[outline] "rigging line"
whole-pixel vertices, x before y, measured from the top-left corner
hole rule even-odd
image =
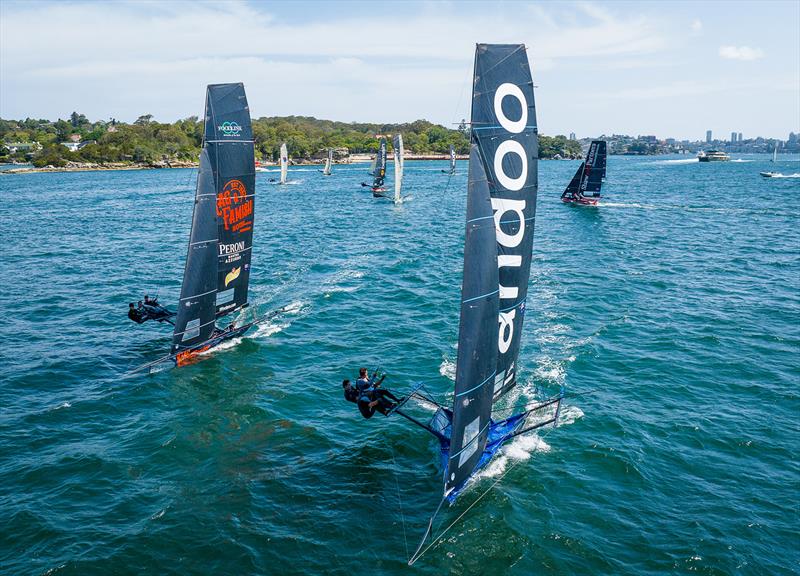
[[[459,522],[475,505],[510,473],[514,469],[522,462],[528,460],[518,459],[473,502],[450,524],[438,535],[433,539],[429,545],[420,551],[418,550],[415,555],[409,558],[408,565],[412,565],[428,551],[432,547],[436,544],[441,541],[445,534]],[[553,428],[551,428],[542,436],[543,441],[552,432]]]
[[[398,502],[400,508],[402,527],[407,558],[409,556],[409,552],[403,506],[402,501],[399,484],[397,477],[397,466],[393,447],[393,443],[389,443],[392,455],[393,467],[393,474],[396,486]]]

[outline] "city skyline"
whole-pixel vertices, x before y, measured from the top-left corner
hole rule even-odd
[[[723,11],[712,3],[496,3],[490,9],[484,4],[448,2],[379,3],[307,3],[237,2],[199,4],[143,2],[96,3],[4,2],[0,4],[0,118],[65,118],[74,110],[92,119],[116,118],[127,123],[146,113],[166,122],[202,113],[204,87],[212,82],[244,81],[253,117],[297,115],[344,121],[395,123],[423,118],[452,128],[469,115],[469,86],[474,42],[526,42],[533,71],[540,132],[553,135],[647,134],[692,141],[702,140],[707,129],[718,135],[740,133],[785,140],[790,132],[800,132],[800,30],[800,4],[793,2],[732,3]],[[36,20],[36,41],[30,39],[30,20]]]

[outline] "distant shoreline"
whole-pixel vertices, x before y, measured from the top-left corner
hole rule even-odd
[[[159,163],[111,163],[105,164],[83,163],[71,163],[63,167],[47,166],[38,168],[27,165],[23,167],[0,170],[0,175],[5,174],[43,173],[50,172],[83,172],[106,171],[143,170],[157,170],[175,168],[198,168],[198,163],[181,161],[183,162]],[[405,160],[444,161],[450,160],[448,155],[416,155],[410,154],[405,156]],[[368,155],[351,155],[347,160],[334,162],[334,165],[343,165],[359,163],[369,163],[373,158]],[[324,160],[297,160],[290,162],[290,166],[320,166],[324,165]],[[277,162],[259,162],[258,167],[279,167]],[[468,155],[459,155],[456,160],[468,160]],[[392,158],[388,158],[386,162],[393,162]]]

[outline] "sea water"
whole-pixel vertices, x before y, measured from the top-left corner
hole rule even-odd
[[[340,382],[363,366],[387,371],[386,385],[400,393],[418,381],[444,402],[452,395],[458,325],[467,166],[461,161],[454,177],[442,173],[446,162],[406,162],[404,193],[414,197],[398,207],[365,191],[367,165],[335,165],[333,177],[324,177],[313,167],[293,167],[285,187],[268,183],[271,173],[258,173],[250,302],[261,313],[289,304],[289,311],[190,367],[126,376],[130,369],[169,352],[170,326],[127,321],[127,304],[147,293],[172,306],[179,296],[197,173],[193,169],[0,175],[0,226],[3,242],[0,343],[0,574],[39,574],[427,574],[792,574],[800,570],[798,527],[800,376],[800,221],[796,208],[800,179],[763,179],[758,171],[800,172],[796,157],[743,156],[744,162],[699,164],[679,157],[611,157],[600,207],[565,206],[558,200],[579,162],[541,162],[533,265],[515,398],[520,403],[567,388],[560,426],[514,441],[440,517],[442,529],[467,512],[410,570],[407,562],[442,494],[437,441],[400,417],[364,419],[342,396]],[[429,407],[408,408],[424,420]]]

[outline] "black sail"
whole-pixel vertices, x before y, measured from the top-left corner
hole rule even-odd
[[[538,182],[538,136],[532,79],[525,46],[521,44],[507,45],[478,44],[476,50],[470,138],[478,147],[489,185],[496,229],[496,244],[499,281],[499,310],[493,344],[497,349],[498,356],[494,387],[495,401],[516,385],[517,361],[521,341],[531,263]]]
[[[568,196],[574,196],[578,195],[581,186],[581,182],[584,171],[585,164],[586,163],[582,162],[569,184],[565,190],[562,194],[562,198]]]
[[[215,328],[215,319],[247,305],[252,238],[255,183],[254,150],[248,105],[242,84],[208,85],[206,102],[204,142],[201,156],[190,239],[173,338],[172,353],[177,352],[208,340]]]
[[[491,197],[486,175],[477,147],[474,143],[470,152],[462,296],[453,416],[449,458],[445,478],[445,494],[461,486],[469,477],[477,465],[485,446],[491,414],[493,389],[498,357],[496,342],[499,297],[496,239]]]
[[[598,143],[597,160],[596,165],[601,174],[601,179],[605,181],[606,174],[607,152],[607,143],[601,140],[596,142]]]
[[[580,187],[580,193],[585,196],[599,196],[605,171],[605,142],[601,141],[592,141],[588,150],[586,159],[583,165],[584,169]],[[601,149],[602,151],[602,160],[601,157]]]
[[[216,316],[221,317],[247,306],[254,219],[255,181],[254,146],[248,105],[243,84],[209,85],[207,96],[205,127],[205,145],[212,163],[217,194],[216,209],[218,239],[218,261],[216,275]]]
[[[201,153],[191,231],[181,292],[173,333],[172,354],[208,340],[215,326],[215,301],[217,288],[216,282],[218,243],[216,217],[216,189],[212,167],[207,150],[203,149]]]
[[[387,144],[386,139],[382,138],[380,141],[380,145],[376,155],[375,167],[373,173],[374,180],[373,181],[373,188],[381,188],[384,184],[386,171],[387,151]]]
[[[445,494],[460,488],[472,474],[484,453],[490,427],[493,402],[516,384],[516,363],[519,350],[531,260],[533,227],[536,206],[538,145],[531,75],[524,45],[479,45],[476,49],[472,111],[472,123],[462,297],[455,390],[447,469],[445,473]]]

